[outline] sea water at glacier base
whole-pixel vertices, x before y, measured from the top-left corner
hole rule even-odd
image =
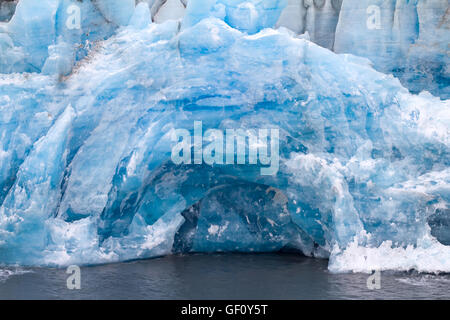
[[[64,26],[69,1],[48,0],[40,2],[21,0],[10,22],[1,25],[0,96],[0,263],[7,265],[65,266],[71,264],[94,264],[146,258],[182,252],[251,252],[296,251],[305,255],[330,259],[328,267],[333,272],[384,270],[450,271],[449,221],[449,145],[450,101],[425,91],[414,95],[393,76],[375,70],[370,60],[348,54],[336,54],[284,28],[273,29],[286,1],[189,1],[183,18],[156,24],[150,21],[150,9],[145,3],[101,1],[97,12],[87,0],[80,5],[92,14],[83,22],[93,31],[87,35],[76,29],[69,32]],[[205,129],[238,129],[280,128],[280,168],[275,176],[262,176],[257,165],[175,165],[170,159],[175,129],[184,128],[192,132],[194,120],[202,121]],[[95,29],[102,16],[108,16],[109,26]],[[38,18],[29,20],[30,11]]]
[[[86,267],[81,267],[81,282],[79,290],[68,290],[67,285],[68,275],[65,268],[9,267],[0,275],[0,299],[159,299],[221,299],[225,300],[246,299],[436,299],[450,299],[450,275],[438,275],[413,272],[402,272],[384,271],[380,272],[380,289],[369,289],[367,283],[369,275],[364,273],[332,273],[327,270],[327,261],[323,259],[314,259],[303,257],[297,254],[277,254],[273,253],[257,254],[219,254],[172,255],[159,258]]]

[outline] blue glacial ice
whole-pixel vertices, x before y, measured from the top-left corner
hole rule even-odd
[[[146,258],[181,252],[246,252],[293,251],[309,256],[330,258],[329,269],[334,272],[357,271],[368,272],[375,269],[415,270],[431,272],[450,271],[450,101],[425,91],[413,95],[395,76],[380,71],[369,52],[358,51],[360,56],[330,51],[325,38],[321,47],[303,36],[282,26],[291,22],[284,9],[294,6],[291,1],[191,0],[173,16],[162,8],[179,4],[154,1],[118,1],[20,0],[11,21],[0,25],[0,264],[43,265],[93,264]],[[204,130],[280,128],[279,169],[276,175],[261,175],[261,165],[175,164],[171,159],[175,133],[181,127],[193,133],[194,121],[202,121]],[[431,57],[448,68],[447,58],[435,56],[440,46],[429,48]],[[77,24],[73,3],[81,9],[80,28],[67,28]],[[445,93],[445,78],[431,82]],[[439,15],[424,16],[431,29]],[[340,19],[334,22],[338,31],[346,27]],[[448,33],[441,33],[438,43],[449,39]],[[343,1],[342,10],[353,1]]]

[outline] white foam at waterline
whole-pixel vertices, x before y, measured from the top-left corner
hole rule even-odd
[[[332,272],[340,273],[343,272],[355,272],[370,273],[374,270],[382,270],[404,271],[415,270],[419,272],[439,274],[450,272],[450,246],[446,246],[433,239],[428,239],[429,240],[417,246],[409,245],[405,247],[393,247],[392,242],[388,240],[383,242],[379,247],[367,247],[359,245],[355,242],[350,243],[346,249],[340,251],[336,247],[333,251],[328,268]]]
[[[28,273],[32,273],[33,271],[20,268],[17,268],[13,270],[11,269],[0,269],[0,283],[4,282],[9,278],[12,276],[25,274]]]

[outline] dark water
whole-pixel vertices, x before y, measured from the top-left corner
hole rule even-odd
[[[66,282],[68,275],[65,269],[0,267],[0,299],[450,299],[450,275],[437,275],[410,273],[381,272],[381,288],[373,290],[367,288],[367,274],[332,274],[327,271],[327,261],[286,254],[270,254],[248,255],[240,254],[220,255],[205,255],[172,256],[155,259],[81,268],[81,290],[67,290]]]

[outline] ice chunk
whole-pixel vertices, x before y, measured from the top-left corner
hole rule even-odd
[[[6,73],[14,72],[18,70],[26,70],[27,66],[26,60],[26,56],[24,50],[20,47],[16,47],[13,42],[10,36],[5,33],[0,33],[0,70]]]
[[[75,53],[72,46],[65,42],[60,38],[59,42],[54,45],[50,45],[48,49],[49,53],[49,57],[47,58],[45,63],[42,69],[42,73],[50,75],[52,74],[61,76],[69,74],[71,71],[75,61]]]
[[[289,0],[287,5],[282,12],[276,26],[279,27],[285,27],[293,31],[298,34],[305,32],[305,27],[306,7],[304,6],[302,1],[294,0]]]

